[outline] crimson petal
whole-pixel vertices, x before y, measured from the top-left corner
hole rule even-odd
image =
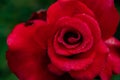
[[[56,34],[54,38],[54,42],[52,43],[54,43],[54,47],[57,54],[63,55],[66,56],[67,55],[68,56],[69,55],[76,54],[88,51],[92,46],[93,44],[93,37],[88,25],[84,22],[76,18],[64,17],[62,18],[60,18],[57,22],[55,26],[56,26],[56,29],[58,26],[58,32],[65,29],[69,30],[70,29],[74,30],[74,29],[78,31],[81,35],[83,38],[83,40],[81,44],[71,45],[66,45],[68,46],[64,45],[62,47],[59,43],[58,36],[59,38],[58,33]],[[67,46],[66,47],[66,48],[63,47]]]
[[[109,39],[105,41],[107,45],[110,49],[109,58],[108,59],[110,62],[111,63],[113,72],[117,74],[120,74],[120,41],[113,37],[111,38],[109,38]]]
[[[16,26],[15,28],[12,32],[8,37],[7,42],[9,49],[7,53],[7,58],[9,67],[11,68],[12,72],[14,72],[20,80],[46,80],[50,79],[51,80],[55,80],[55,77],[51,74],[47,68],[47,66],[49,63],[49,58],[47,56],[46,47],[45,43],[47,38],[42,34],[47,31],[46,30],[47,26],[45,22],[39,20],[35,20],[32,25],[27,26],[26,27],[24,23],[22,23]],[[36,42],[36,38],[39,39],[38,42]],[[42,37],[41,39],[37,37]],[[35,33],[38,32],[39,32],[39,34]]]
[[[101,79],[102,80],[110,80],[112,76],[112,69],[110,61],[107,60],[107,62],[104,68],[100,73],[99,75]]]
[[[84,4],[77,0],[58,0],[57,2],[53,4],[48,8],[47,15],[47,19],[48,23],[52,24],[53,22],[53,24],[60,18],[64,16],[73,16],[77,14],[83,13],[87,14],[91,16],[94,16],[93,12]]]
[[[49,42],[48,48],[49,46],[48,50],[48,54],[52,63],[53,64],[59,68],[61,70],[66,72],[67,71],[76,70],[74,71],[79,70],[80,70],[86,67],[92,63],[94,59],[95,55],[94,51],[93,53],[87,52],[89,53],[79,55],[75,58],[71,59],[64,56],[57,55],[52,44]]]
[[[107,59],[108,53],[108,49],[103,42],[104,41],[101,41],[97,44],[99,45],[95,45],[97,46],[93,49],[96,49],[94,50],[96,54],[95,58],[92,64],[90,65],[86,68],[82,70],[74,71],[72,71],[70,72],[71,76],[77,79],[84,80],[92,80],[98,75],[100,75],[98,74],[102,71],[100,70],[103,70],[104,67]]]
[[[94,13],[96,17],[96,19],[97,19],[101,29],[102,33],[102,35],[103,39],[107,39],[112,36],[113,36],[116,31],[118,23],[119,23],[119,12],[118,14],[117,10],[114,5],[114,0],[78,0],[80,1],[87,5],[87,7],[89,7]]]

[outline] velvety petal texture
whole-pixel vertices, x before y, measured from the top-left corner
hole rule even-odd
[[[47,15],[47,19],[48,23],[53,23],[60,18],[64,16],[75,16],[77,14],[81,14],[82,13],[87,14],[91,16],[94,16],[94,13],[84,4],[77,0],[58,0],[57,2],[53,4],[48,8]]]
[[[113,35],[115,32],[117,28],[117,26],[119,22],[119,19],[120,21],[119,15],[114,5],[114,0],[57,0],[59,1],[54,4],[50,6],[50,9],[49,7],[47,14],[48,12],[48,22],[56,21],[59,18],[66,15],[73,16],[77,14],[78,14],[82,13],[87,14],[91,16],[94,16],[99,23],[101,31],[102,31],[102,36],[104,40],[109,38],[109,37],[113,36]]]
[[[113,0],[58,0],[50,6],[47,11],[43,10],[33,13],[29,20],[23,23],[16,25],[14,29],[8,36],[7,41],[8,49],[6,57],[8,62],[8,65],[13,73],[20,79],[18,80],[94,80],[95,77],[98,76],[103,80],[110,80],[111,77],[113,73],[116,74],[120,74],[120,41],[115,38],[112,37],[116,30],[118,24],[119,18],[117,10],[115,9]]]
[[[88,7],[92,10],[95,15],[96,18],[99,23],[102,33],[102,35],[103,39],[107,39],[112,36],[113,36],[117,28],[117,26],[119,22],[120,19],[119,14],[116,8],[115,9],[114,0],[78,0],[80,1],[87,5],[87,7]]]
[[[78,79],[81,80],[92,80],[96,77],[95,76],[99,75],[99,74],[104,67],[106,62],[108,52],[108,48],[106,47],[102,41],[101,41],[97,44],[99,45],[96,45],[94,49],[96,49],[94,51],[96,54],[95,58],[94,59],[94,60],[91,65],[89,65],[85,68],[83,70],[71,71],[70,74],[74,77],[75,77],[76,80]]]
[[[120,63],[119,65],[120,61],[120,41],[113,37],[112,37],[107,40],[105,42],[109,49],[109,53],[107,61],[105,65],[107,65],[105,67],[100,74],[100,76],[102,80],[110,80],[112,75],[112,71],[114,74],[120,74]]]
[[[111,37],[113,38],[108,39],[106,42],[106,43],[110,49],[110,51],[108,59],[110,62],[111,63],[113,72],[117,74],[120,74],[120,63],[119,65],[120,61],[120,41],[115,38]]]
[[[54,80],[55,77],[53,75],[53,78],[47,69],[47,65],[49,62],[49,58],[47,58],[46,46],[45,43],[46,43],[45,36],[42,36],[44,35],[39,32],[41,32],[42,31],[38,31],[40,30],[44,31],[46,34],[45,26],[47,29],[47,24],[46,26],[45,22],[38,20],[40,21],[32,21],[32,24],[30,25],[25,26],[25,23],[22,23],[16,26],[14,30],[12,32],[8,37],[7,42],[9,49],[7,52],[7,57],[9,66],[13,72],[17,75],[20,80],[48,80],[48,78],[52,80]],[[44,38],[44,40],[36,37],[38,37],[39,36],[37,35],[45,37]],[[39,39],[39,40],[42,43],[37,43],[38,40],[37,40],[35,39]],[[38,34],[38,33],[40,33],[40,34]],[[40,28],[42,29],[39,29]]]

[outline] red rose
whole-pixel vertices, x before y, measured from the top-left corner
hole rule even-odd
[[[119,75],[120,71],[120,64],[119,66],[120,60],[120,42],[114,38],[111,38],[115,32],[119,21],[119,17],[117,12],[114,6],[113,0],[58,0],[48,8],[47,13],[42,11],[33,14],[33,16],[25,23],[18,24],[12,32],[8,37],[7,42],[9,49],[7,52],[7,56],[8,64],[13,73],[15,73],[20,80],[93,80],[96,76],[100,76],[102,80],[110,80],[112,73],[113,72]]]

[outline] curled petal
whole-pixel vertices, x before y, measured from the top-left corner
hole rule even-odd
[[[75,17],[81,20],[87,24],[91,32],[94,39],[94,42],[95,44],[98,43],[99,40],[101,40],[101,31],[99,27],[99,23],[92,17],[88,15],[83,13],[84,14],[79,14],[75,15]]]
[[[59,39],[59,34],[57,33],[54,38],[54,43],[53,41],[54,45],[54,48],[57,54],[63,55],[66,56],[74,54],[76,54],[88,51],[91,47],[93,44],[93,37],[89,28],[86,24],[87,23],[85,23],[80,20],[75,18],[64,17],[59,20],[58,21],[56,24],[57,27],[60,27],[57,29],[61,31],[59,32],[62,32],[61,30],[67,29],[69,31],[74,30],[78,31],[81,35],[83,39],[81,42],[76,43],[76,45],[72,45],[66,44],[65,47],[63,43],[66,41],[61,40],[57,40]],[[59,33],[61,34],[63,33]],[[61,42],[62,41],[62,44]]]
[[[24,23],[17,25],[10,35],[8,37],[7,42],[9,49],[6,56],[7,56],[7,58],[8,64],[10,68],[17,76],[20,80],[49,80],[47,79],[55,80],[55,77],[52,75],[51,74],[47,68],[47,66],[49,63],[49,57],[48,59],[46,52],[47,54],[45,47],[46,49],[46,44],[45,46],[46,41],[46,37],[44,36],[43,36],[43,32],[46,31],[46,28],[44,27],[47,27],[45,23],[45,22],[37,20],[33,21],[32,20],[32,24],[28,24],[27,22],[27,25]],[[39,36],[44,37],[42,39],[38,38]],[[36,41],[36,38],[39,39],[37,43]],[[37,30],[40,33],[38,34],[37,35]],[[42,31],[41,33],[40,29]]]
[[[111,63],[113,72],[117,74],[120,74],[120,41],[114,38],[111,38],[105,41],[105,42],[109,48],[110,49],[109,58],[108,59],[110,62]]]
[[[84,13],[89,15],[94,16],[93,12],[84,4],[77,0],[58,0],[57,2],[53,4],[48,8],[47,15],[47,19],[48,23],[52,24],[53,23],[54,23],[60,18],[64,16],[73,16],[77,14]]]
[[[93,53],[81,54],[79,55],[78,53],[77,57],[73,58],[68,58],[70,57],[63,56],[56,54],[56,51],[55,53],[53,45],[49,42],[48,48],[49,46],[48,50],[48,54],[52,63],[56,66],[63,71],[78,70],[80,70],[86,67],[93,62],[95,55],[94,51]]]
[[[114,0],[78,0],[80,1],[87,5],[87,7],[88,7],[93,11],[100,26],[102,33],[102,35],[103,39],[107,39],[112,36],[113,36],[116,31],[117,27],[118,24],[120,19],[119,18],[119,12],[118,14],[117,10],[114,5]]]
[[[7,39],[7,43],[10,50],[14,50],[15,48],[15,50],[19,49],[20,50],[25,49],[25,47],[27,48],[33,40],[37,41],[35,42],[38,43],[41,48],[45,48],[48,36],[44,36],[44,33],[46,33],[47,35],[48,31],[46,23],[40,20],[33,20],[35,21],[31,21],[24,23],[18,24],[12,32],[8,37]],[[39,36],[43,38],[44,39],[39,38]],[[27,42],[29,41],[30,43]]]
[[[88,65],[88,67],[82,70],[74,71],[72,71],[70,72],[71,76],[77,79],[84,80],[93,80],[98,74],[99,76],[99,74],[104,67],[107,59],[108,53],[108,49],[103,42],[104,41],[100,41],[98,44],[97,46],[96,44],[96,48],[95,46],[94,50],[96,54],[95,58],[91,65]]]
[[[55,39],[58,38],[58,41],[56,41],[62,44],[67,48],[74,48],[78,46],[82,41],[82,37],[81,33],[75,30],[67,28],[65,28],[61,30],[55,35]]]

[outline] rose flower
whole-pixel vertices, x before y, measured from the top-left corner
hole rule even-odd
[[[120,74],[120,41],[114,38],[113,36],[117,28],[117,26],[119,22],[119,16],[117,11],[115,7],[114,6],[114,1],[112,0],[58,0],[53,4],[49,7],[47,11],[39,11],[33,14],[30,19],[26,22],[18,24],[10,34],[7,39],[8,49],[7,54],[7,58],[8,64],[11,70],[19,79],[20,80],[92,80],[98,76],[99,76],[101,80],[110,80],[111,76],[112,76],[112,72],[114,72],[114,74]]]

